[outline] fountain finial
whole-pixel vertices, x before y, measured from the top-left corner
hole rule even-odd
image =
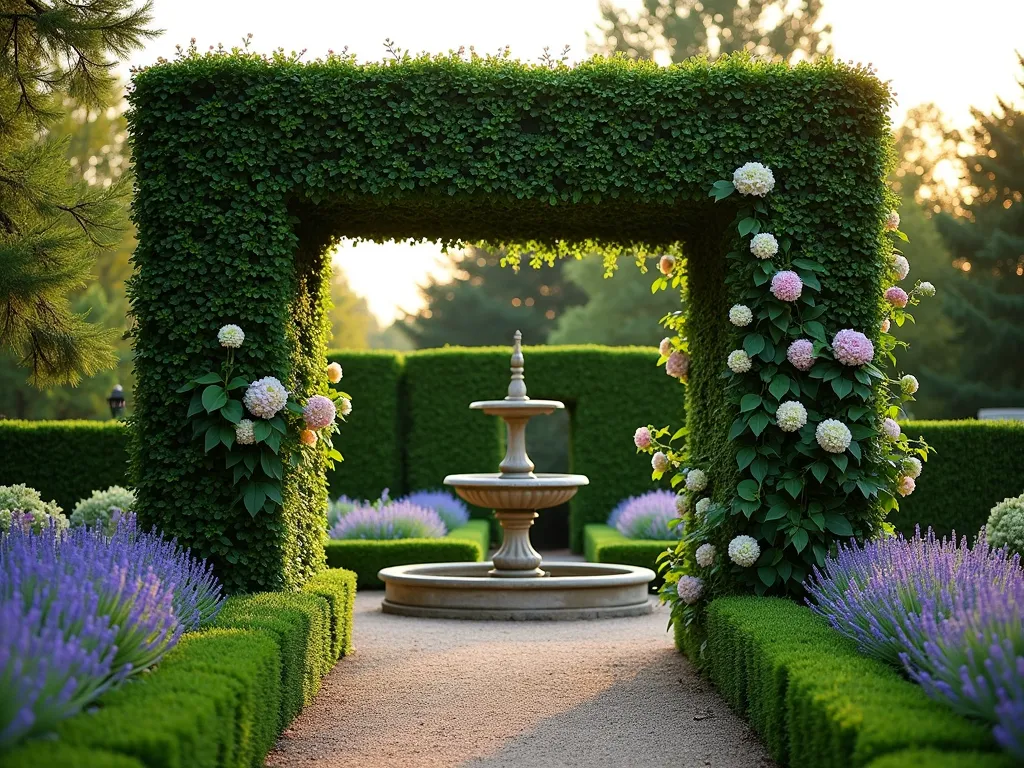
[[[514,335],[513,352],[511,358],[511,379],[505,400],[523,401],[531,399],[527,396],[524,372],[524,358],[521,346],[522,334],[518,329]]]

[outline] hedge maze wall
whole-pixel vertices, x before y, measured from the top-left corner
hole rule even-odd
[[[326,385],[322,375],[327,250],[341,236],[374,240],[425,238],[451,243],[482,241],[541,252],[682,248],[694,264],[712,263],[708,296],[726,296],[719,286],[733,205],[713,206],[706,193],[712,183],[751,159],[770,164],[777,176],[775,229],[832,270],[823,298],[833,322],[875,329],[881,316],[876,296],[885,252],[879,225],[890,204],[884,188],[889,92],[871,73],[831,61],[795,68],[737,58],[660,68],[651,62],[594,59],[573,68],[534,66],[503,58],[463,60],[456,54],[363,64],[346,55],[308,63],[239,52],[185,57],[135,74],[129,119],[138,181],[134,212],[139,242],[131,294],[136,319],[137,437],[132,448],[141,515],[212,559],[233,589],[295,586],[323,565],[316,505],[324,496],[320,462],[287,475],[283,508],[253,520],[231,503],[230,481],[183,432],[188,397],[174,389],[207,366],[219,324],[236,321],[249,336],[243,374],[276,375],[303,398]],[[690,434],[696,458],[711,466],[715,495],[726,500],[731,493],[733,449],[721,437],[737,410],[714,383],[691,383],[689,410],[707,415]],[[726,306],[696,317],[695,339],[721,337]],[[601,471],[597,445],[577,449],[577,471]],[[598,419],[582,404],[577,431]],[[414,432],[409,449],[414,460],[424,443]],[[431,435],[439,444],[456,442],[455,432]],[[472,456],[489,469],[490,457]],[[637,387],[633,398],[651,397]]]

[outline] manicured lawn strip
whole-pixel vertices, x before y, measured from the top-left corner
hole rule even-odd
[[[630,539],[624,536],[615,528],[602,524],[587,524],[584,529],[584,552],[587,562],[604,563],[616,563],[649,568],[657,573],[657,557],[669,547],[674,547],[678,543],[674,540]]]
[[[454,530],[445,537],[436,539],[416,539],[370,540],[365,539],[327,540],[325,544],[328,565],[332,568],[342,568],[356,572],[358,588],[380,588],[384,585],[377,576],[378,571],[385,567],[418,563],[482,561],[488,550],[483,543],[489,536],[488,520],[479,520]]]
[[[958,716],[942,703],[929,699],[923,690],[883,663],[866,657],[802,605],[776,598],[730,597],[712,601],[707,610],[707,644],[699,661],[731,706],[749,720],[777,762],[801,768],[838,768],[868,765],[884,755],[915,749],[933,749],[942,753],[999,752],[987,727]]]
[[[474,519],[469,521],[464,525],[454,529],[447,534],[446,538],[451,539],[457,539],[471,541],[480,545],[482,555],[480,559],[486,559],[490,549],[491,537],[491,521],[484,519]]]
[[[314,694],[340,654],[351,649],[351,624],[356,574],[342,571],[326,571],[313,578],[301,592],[256,594],[229,598],[214,628],[185,635],[159,666],[100,698],[97,709],[74,716],[58,726],[58,740],[29,743],[5,756],[4,767],[55,765],[88,768],[243,768],[260,765],[282,731]]]

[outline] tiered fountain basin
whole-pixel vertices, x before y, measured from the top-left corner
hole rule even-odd
[[[507,430],[507,450],[498,473],[449,474],[443,481],[469,503],[494,510],[504,535],[502,544],[489,563],[470,562],[408,565],[381,569],[378,577],[386,584],[382,611],[416,617],[512,620],[590,619],[641,615],[652,611],[647,585],[656,577],[650,569],[625,565],[576,562],[544,562],[530,543],[529,530],[540,511],[568,502],[589,480],[584,475],[535,473],[525,447],[525,426],[532,416],[548,414],[565,406],[559,401],[530,399],[526,394],[520,333],[515,333],[510,384],[506,399],[474,402],[470,407],[504,419]]]

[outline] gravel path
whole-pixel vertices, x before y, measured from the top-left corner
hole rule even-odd
[[[430,768],[448,766],[467,768],[553,768],[557,766],[675,768],[718,766],[725,768],[773,768],[755,734],[673,648],[664,607],[645,617],[575,622],[484,622],[415,619],[382,614],[379,607],[383,592],[367,592],[357,596],[355,620],[356,653],[340,662],[326,680],[315,702],[299,716],[268,758],[267,765],[330,768]]]

